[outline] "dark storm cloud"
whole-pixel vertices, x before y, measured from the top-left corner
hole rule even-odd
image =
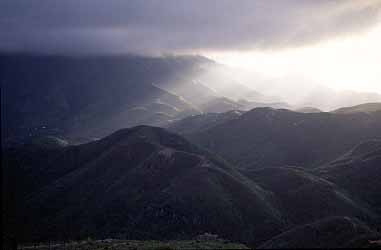
[[[330,37],[363,30],[370,27],[379,21],[381,6],[381,0],[232,0],[66,0],[1,0],[0,5],[0,50],[93,52],[123,52],[154,53],[184,51],[237,49],[294,47],[319,41]]]

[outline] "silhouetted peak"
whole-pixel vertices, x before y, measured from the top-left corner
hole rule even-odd
[[[171,148],[182,151],[188,151],[193,152],[196,148],[183,138],[173,133],[169,132],[162,128],[144,125],[140,125],[132,128],[122,129],[115,132],[109,136],[100,141],[108,142],[113,144],[122,145],[130,145],[143,142],[161,146]]]
[[[374,112],[381,111],[381,104],[380,102],[377,102],[373,103],[366,103],[350,107],[344,107],[333,111],[331,112],[343,114],[358,113],[362,112],[365,113],[370,113]]]
[[[266,118],[269,120],[271,120],[271,118],[274,118],[287,115],[293,114],[297,114],[299,113],[286,109],[277,109],[269,107],[257,107],[259,108],[255,108],[245,113],[241,116],[243,120],[244,119],[247,119]]]

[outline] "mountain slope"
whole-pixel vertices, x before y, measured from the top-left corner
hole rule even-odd
[[[355,189],[350,192],[332,182],[299,168],[283,167],[285,168],[266,168],[255,170],[245,171],[245,175],[256,183],[265,190],[273,193],[276,200],[280,207],[283,216],[291,226],[299,225],[313,222],[326,217],[337,216],[345,216],[361,218],[365,221],[370,222],[374,222],[379,219],[381,214],[377,214],[375,210],[369,209],[363,201],[359,199],[355,199],[357,193]],[[376,191],[372,194],[376,195]]]
[[[357,219],[348,217],[331,217],[313,223],[300,226],[284,233],[259,246],[262,249],[276,249],[315,248],[350,248],[377,247],[377,245],[369,242],[371,240],[377,240],[381,235],[378,233],[372,230],[363,223]]]
[[[175,121],[168,126],[168,129],[176,133],[181,134],[188,134],[202,131],[207,129],[234,119],[236,119],[244,113],[243,111],[235,110],[229,112],[219,113],[209,113],[191,116]]]
[[[378,192],[381,188],[381,140],[373,140],[371,141],[367,141],[360,144],[350,151],[329,164],[314,170],[317,174],[333,182],[352,193],[367,203],[369,207],[381,214],[381,197]]]
[[[144,123],[159,124],[178,115],[183,118],[185,115],[201,113],[193,105],[181,98],[159,87],[153,83],[164,81],[175,72],[181,74],[190,69],[204,63],[206,59],[199,57],[165,57],[159,58],[128,55],[124,56],[93,56],[81,57],[38,55],[8,54],[0,56],[0,63],[2,71],[0,79],[2,99],[2,134],[5,139],[18,136],[25,137],[31,135],[52,135],[102,137],[118,129]],[[145,112],[132,112],[135,107],[143,108]],[[164,113],[167,115],[157,118],[158,114]]]
[[[342,108],[332,111],[334,113],[347,114],[360,112],[369,113],[380,111],[381,111],[381,102],[377,102],[379,103],[366,103],[355,106],[350,107],[346,107]]]
[[[294,167],[266,167],[238,171],[220,159],[200,149],[181,137],[156,127],[139,126],[118,131],[100,140],[76,146],[67,146],[59,142],[52,147],[41,143],[6,149],[3,153],[2,163],[3,167],[3,216],[6,232],[28,241],[40,241],[45,239],[82,238],[89,237],[104,238],[108,237],[142,239],[188,239],[207,232],[213,233],[227,239],[247,243],[253,247],[266,242],[264,246],[293,246],[297,244],[308,244],[310,237],[316,237],[311,242],[322,241],[328,247],[343,246],[350,242],[362,246],[367,239],[372,239],[375,228],[379,225],[381,213],[378,200],[379,141],[365,142],[344,155],[337,161],[312,170]],[[330,232],[340,230],[340,239],[326,237],[325,232]],[[300,235],[303,230],[307,233],[305,239]]]
[[[20,153],[15,152],[4,162],[7,169],[12,169],[12,159],[16,159],[22,166],[17,176],[38,177],[38,181],[29,185],[20,206],[26,208],[22,211],[25,215],[22,220],[25,239],[34,240],[81,237],[91,236],[96,237],[124,237],[138,239],[188,239],[205,232],[215,233],[225,238],[255,244],[264,241],[281,232],[284,225],[280,212],[274,204],[272,195],[221,161],[200,150],[177,135],[169,133],[162,129],[144,126],[121,130],[101,140],[83,145],[66,147],[50,153],[48,159],[42,154],[38,157],[40,150],[36,148],[32,158],[23,149]],[[8,177],[11,184],[13,178]],[[21,163],[27,161],[27,166]]]
[[[202,56],[171,56],[155,57],[128,55],[72,56],[20,54],[0,54],[1,73],[0,78],[1,87],[2,127],[3,141],[10,139],[22,140],[35,136],[62,136],[78,142],[88,141],[105,136],[119,129],[143,124],[158,126],[165,126],[173,120],[200,113],[213,111],[223,112],[235,109],[241,105],[234,100],[246,98],[251,101],[260,101],[264,96],[228,78],[224,78],[215,74],[204,77],[213,68],[220,67],[216,63]],[[231,92],[231,97],[225,95]]]
[[[206,130],[187,135],[189,140],[220,155],[232,163],[242,168],[254,168],[289,165],[307,168],[316,167],[333,160],[339,155],[343,154],[362,141],[370,139],[380,138],[381,124],[381,112],[376,112],[369,114],[364,113],[346,114],[318,113],[300,113],[287,110],[277,110],[269,108],[257,108],[245,113],[236,119],[217,125]]]

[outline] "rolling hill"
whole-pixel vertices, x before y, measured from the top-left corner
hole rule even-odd
[[[20,232],[20,224],[9,222],[10,231],[14,225],[17,232],[30,241],[82,237],[122,237],[138,239],[189,239],[205,232],[212,232],[224,238],[254,244],[264,241],[281,232],[284,225],[280,212],[274,204],[272,195],[222,161],[200,150],[180,137],[159,128],[144,126],[121,130],[101,140],[87,144],[51,149],[31,147],[27,150],[18,148],[5,153],[4,167],[7,184],[4,197],[8,204],[8,218],[16,218],[22,220],[24,232]],[[10,195],[16,192],[22,199],[14,202],[12,207]],[[21,209],[22,219],[19,214],[11,216],[15,206]]]
[[[195,132],[199,132],[234,119],[236,119],[244,113],[244,111],[234,110],[229,112],[219,113],[209,113],[197,115],[190,116],[179,120],[169,124],[168,129],[176,133],[181,134],[190,134]]]
[[[380,102],[376,103],[366,103],[350,107],[345,107],[337,109],[331,112],[342,114],[358,113],[359,112],[370,113],[374,112],[381,111],[381,104]]]
[[[326,179],[336,183],[339,186],[356,195],[360,199],[366,202],[366,204],[380,214],[381,212],[381,197],[378,193],[381,187],[381,140],[371,140],[359,144],[350,151],[332,162],[314,170],[319,175]]]
[[[340,155],[346,152],[358,144],[366,140],[380,138],[381,124],[381,112],[344,114],[324,113],[301,113],[283,109],[257,108],[243,114],[236,119],[230,120],[204,130],[194,132],[186,137],[196,144],[209,150],[221,156],[238,167],[244,169],[249,169],[265,167],[290,166],[299,166],[305,168],[313,168],[333,160]]]
[[[380,221],[379,177],[380,142],[376,141],[363,143],[344,154],[332,163],[310,170],[299,167],[267,167],[238,170],[220,158],[190,143],[180,136],[157,127],[139,126],[120,130],[102,139],[85,144],[69,146],[54,138],[49,137],[31,144],[3,149],[3,220],[6,234],[15,236],[23,241],[32,242],[48,240],[81,239],[88,237],[151,240],[186,240],[207,232],[219,235],[223,238],[247,244],[252,247],[259,246],[307,246],[311,243],[320,242],[327,247],[361,245],[374,238]],[[323,232],[341,231],[340,238],[330,238]],[[229,122],[234,122],[243,116],[239,115]]]

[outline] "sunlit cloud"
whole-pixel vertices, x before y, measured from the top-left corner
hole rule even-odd
[[[381,93],[381,72],[380,68],[381,56],[380,43],[381,45],[381,23],[369,31],[357,34],[356,33],[322,42],[311,46],[281,50],[265,51],[257,50],[241,52],[243,51],[207,52],[208,56],[217,61],[231,66],[262,74],[264,77],[277,78],[299,77],[312,82],[329,86],[338,89],[350,89],[364,91],[376,91]]]

